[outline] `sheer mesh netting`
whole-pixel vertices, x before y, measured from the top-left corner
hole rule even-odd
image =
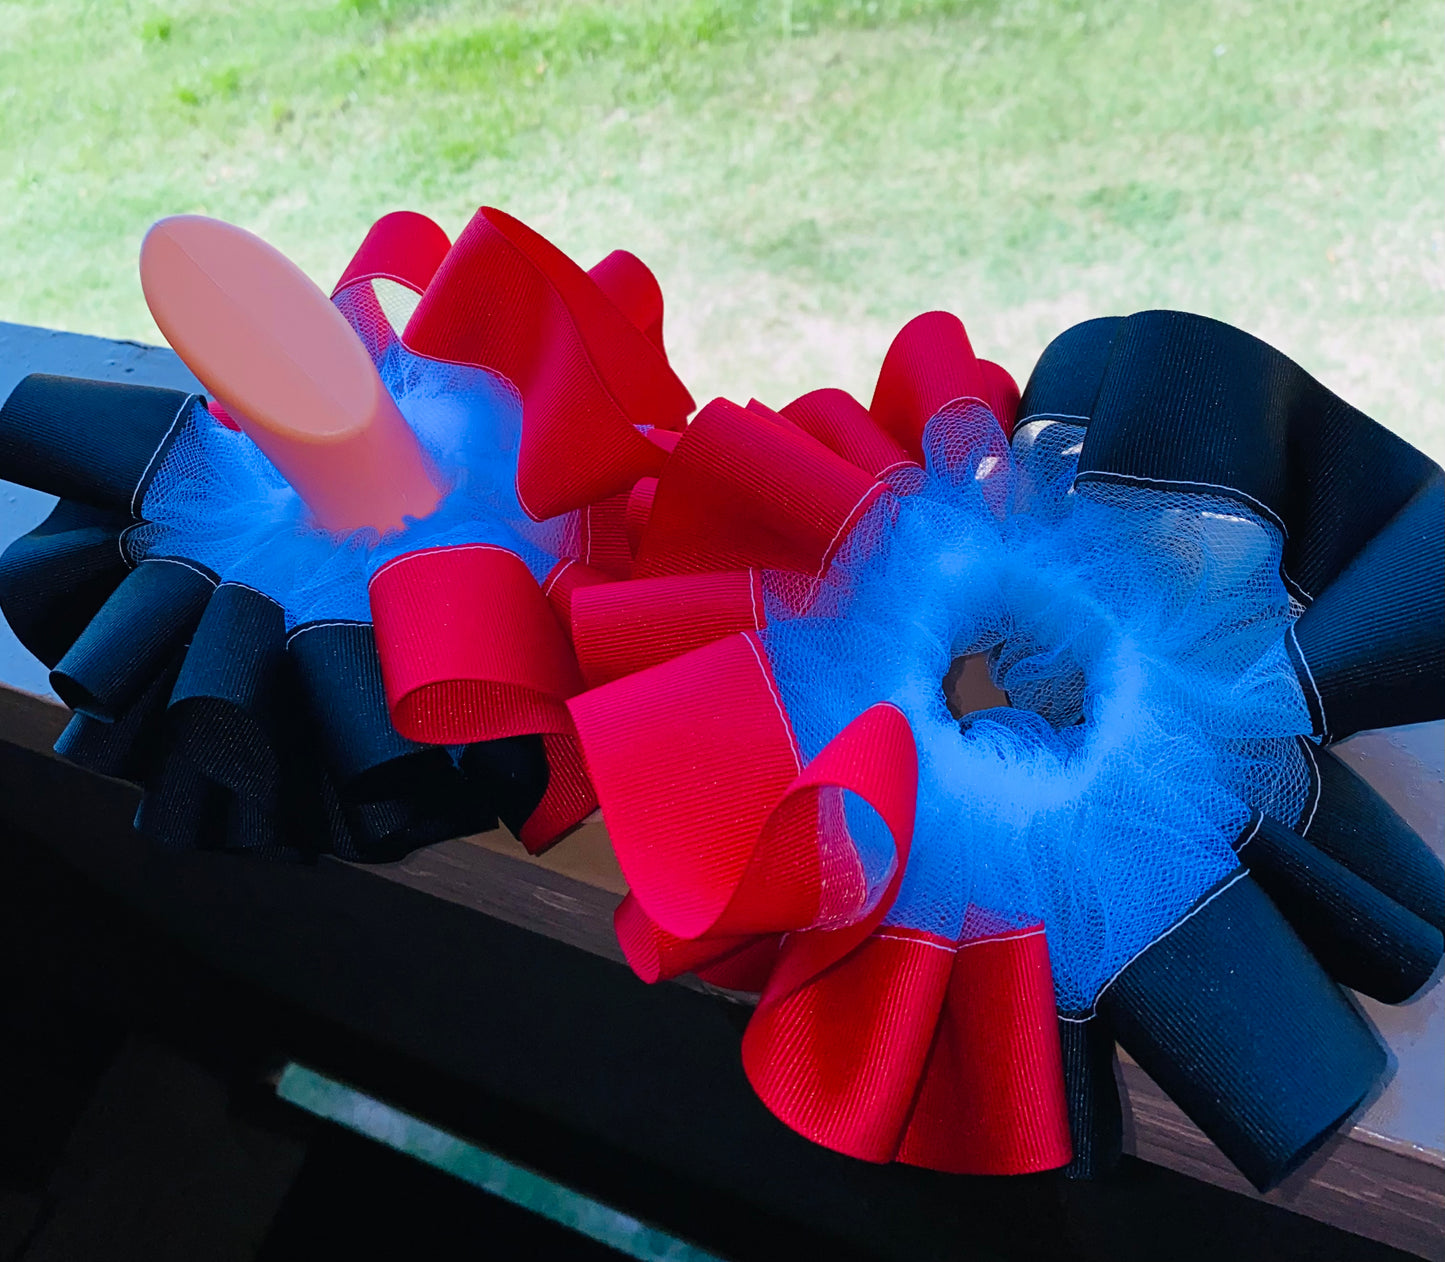
[[[145,521],[126,533],[125,546],[132,563],[150,556],[178,556],[203,563],[225,579],[259,589],[285,606],[288,627],[318,620],[371,620],[366,583],[378,567],[399,553],[454,544],[496,544],[517,554],[540,581],[566,551],[577,527],[572,515],[537,524],[526,516],[516,498],[515,479],[522,404],[510,384],[488,371],[428,359],[408,352],[392,329],[367,285],[345,291],[336,302],[368,347],[383,381],[418,438],[447,495],[435,513],[383,538],[370,529],[339,537],[317,528],[300,498],[249,438],[220,424],[199,404],[165,455],[141,505]]]
[[[1292,824],[1304,806],[1311,784],[1299,740],[1312,726],[1284,641],[1297,613],[1280,578],[1279,530],[1231,500],[1074,480],[1083,429],[1054,421],[1024,426],[1011,447],[988,409],[966,401],[936,416],[925,433],[927,471],[881,499],[849,538],[821,584],[770,575],[766,646],[805,758],[811,758],[868,704],[891,700],[909,717],[921,757],[918,811],[911,861],[887,922],[958,939],[989,929],[1041,920],[1046,925],[1060,1010],[1085,1013],[1110,978],[1237,865],[1232,845],[1257,809]],[[980,653],[1011,704],[952,717],[940,685],[953,661]],[[876,851],[876,825],[857,819],[860,844]]]

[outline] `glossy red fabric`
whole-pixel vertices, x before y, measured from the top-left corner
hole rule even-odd
[[[221,403],[214,399],[207,399],[206,408],[214,419],[225,428],[236,432],[240,432],[240,426],[230,415]]]
[[[1016,421],[1020,395],[1020,389],[1010,373],[999,364],[986,360],[978,360],[988,392],[982,396],[982,401],[986,403],[997,419],[1006,437],[1011,438]]]
[[[683,433],[660,476],[649,520],[633,568],[638,577],[705,571],[753,568],[820,574],[844,538],[885,487],[792,424],[783,424],[719,398],[703,408]]]
[[[633,548],[628,529],[628,511],[631,495],[631,491],[619,493],[584,507],[578,514],[579,536],[579,560],[614,579],[627,579],[633,572]]]
[[[677,430],[694,405],[656,341],[634,324],[595,280],[542,237],[500,210],[481,208],[447,254],[407,326],[402,340],[414,351],[440,359],[483,366],[509,379],[523,399],[523,426],[517,478],[518,497],[525,511],[539,520],[629,491],[639,477],[656,475],[665,457],[636,428],[639,424]]]
[[[634,254],[617,249],[589,269],[587,273],[613,303],[659,350],[663,351],[663,323],[664,307],[662,291],[652,272]]]
[[[693,899],[708,905],[710,916],[694,918],[688,933],[658,923],[635,888],[627,913],[627,930],[649,975],[657,959],[665,977],[738,949],[747,936],[801,930],[820,922],[846,927],[788,938],[846,952],[886,911],[896,892],[907,857],[917,776],[916,753],[907,723],[893,706],[874,706],[851,724],[778,794],[749,842],[720,818],[712,821],[735,853],[713,855],[722,867],[703,865],[675,874],[672,892],[694,877]],[[876,810],[894,836],[899,856],[882,888],[867,886],[850,840],[843,836],[847,851],[826,837],[822,821],[832,813],[820,806],[822,794],[855,793]],[[753,638],[741,635],[680,660],[713,664],[708,679],[735,674],[731,696],[746,696],[755,673],[724,651]],[[654,781],[652,760],[642,758],[617,778],[605,777],[602,794],[611,828],[618,801]],[[591,762],[599,730],[579,715],[579,732]],[[764,802],[770,794],[755,778],[743,787],[753,801]]]
[[[717,963],[755,944],[759,939],[753,936],[682,938],[662,930],[644,911],[634,894],[629,893],[619,905],[614,915],[614,928],[628,963],[639,978],[650,983],[673,978]]]
[[[761,579],[755,570],[672,576],[590,586],[574,593],[571,606],[573,640],[583,678],[593,688],[683,654],[736,632],[761,630],[765,624]]]
[[[516,555],[493,545],[471,544],[407,553],[379,568],[369,587],[378,653],[392,721],[402,735],[421,742],[450,745],[528,734],[542,734],[550,769],[547,795],[524,827],[520,840],[534,850],[552,841],[595,808],[595,798],[579,752],[564,700],[581,689],[581,680],[571,648],[546,596]]]
[[[638,480],[629,494],[624,515],[625,533],[630,552],[635,556],[650,517],[658,483],[656,478],[646,477]]]
[[[425,291],[452,245],[444,230],[425,215],[408,211],[399,211],[383,216],[371,228],[332,291],[333,297],[354,284],[379,279],[391,280],[419,294]]]
[[[1016,384],[1000,366],[977,359],[961,322],[951,313],[935,311],[913,318],[893,340],[882,364],[869,411],[876,423],[897,440],[915,462],[923,462],[922,435],[929,420],[948,403],[961,399],[977,398],[990,407],[1006,434],[1010,433],[1019,395]]]
[[[881,479],[897,469],[914,463],[903,446],[875,422],[866,408],[849,394],[841,389],[826,388],[810,392],[786,405],[781,414],[836,453],[875,478]]]
[[[948,989],[922,1080],[898,1153],[898,1160],[930,1168],[964,1174],[1019,1174],[1066,1165],[1072,1156],[1052,974],[1042,925],[961,942],[953,949]]]
[[[611,582],[612,577],[573,558],[565,558],[557,563],[542,582],[541,587],[565,635],[571,640],[571,611],[573,595],[582,587]]]
[[[878,929],[836,965],[791,991],[777,995],[771,985],[743,1040],[744,1066],[755,1089],[777,1116],[816,1142],[866,1160],[894,1160],[957,1173],[1014,1175],[1066,1165],[1071,1153],[1052,981],[1041,927],[956,944],[915,930]]]
[[[795,740],[757,637],[740,633],[574,697],[569,705],[621,869],[642,910],[667,933],[690,939],[709,934],[730,936],[784,930],[812,920],[818,897],[816,837],[797,825],[763,855],[758,842],[771,813],[801,770]]]

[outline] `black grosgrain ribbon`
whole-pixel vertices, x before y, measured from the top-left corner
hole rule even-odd
[[[1428,720],[1445,714],[1445,474],[1427,457],[1330,392],[1280,352],[1239,329],[1204,317],[1169,311],[1090,321],[1068,330],[1047,347],[1021,398],[1018,426],[1051,418],[1086,427],[1078,478],[1233,498],[1278,525],[1284,535],[1284,578],[1308,608],[1296,625],[1296,662],[1319,735],[1337,740],[1357,730]]]
[[[387,712],[373,630],[367,622],[308,623],[286,632],[283,610],[271,597],[220,577],[189,557],[152,555],[133,566],[125,547],[125,531],[141,520],[146,489],[175,437],[187,423],[211,423],[196,394],[132,385],[33,374],[20,382],[0,410],[0,472],[61,499],[47,519],[0,555],[0,608],[25,647],[52,669],[51,686],[76,713],[55,747],[61,755],[98,773],[130,780],[145,788],[136,826],[168,849],[220,848],[305,858],[325,851],[358,860],[391,861],[426,843],[495,827],[498,811],[519,827],[544,795],[549,775],[540,737],[490,742],[457,752],[415,744],[398,735]]]
[[[1235,843],[1242,868],[1205,895],[1179,924],[1128,964],[1102,992],[1094,1014],[1060,1023],[1078,1173],[1106,1168],[1119,1149],[1119,1115],[1112,1070],[1114,1036],[1255,1184],[1265,1189],[1295,1169],[1371,1089],[1384,1065],[1384,1053],[1339,986],[1397,1003],[1420,989],[1440,963],[1445,915],[1445,869],[1428,847],[1362,779],[1315,742],[1305,742],[1315,784],[1301,818],[1284,822],[1256,814]],[[1045,350],[1022,396],[1018,426],[1055,420],[1083,431],[1077,479],[1232,499],[1279,527],[1284,539],[1282,578],[1305,608],[1288,645],[1319,739],[1445,716],[1445,493],[1439,466],[1327,390],[1279,352],[1238,329],[1196,315],[1159,311],[1086,322],[1062,334]]]

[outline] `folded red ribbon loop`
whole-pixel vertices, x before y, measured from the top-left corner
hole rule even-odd
[[[701,410],[683,433],[660,476],[648,524],[641,541],[634,572],[639,577],[702,571],[756,568],[819,574],[857,521],[884,489],[884,485],[795,426],[718,398]]]
[[[743,1059],[751,1084],[774,1114],[808,1138],[865,1160],[902,1162],[961,1174],[1016,1174],[1055,1168],[1070,1161],[1071,1149],[1052,981],[1042,925],[958,943],[899,928],[883,928],[804,985],[781,994],[771,985],[743,1040]]]
[[[418,353],[449,361],[483,366],[510,380],[522,397],[524,422],[517,476],[518,497],[525,511],[539,521],[630,490],[638,478],[657,474],[664,457],[636,427],[680,428],[694,404],[670,368],[660,346],[660,296],[655,317],[637,259],[606,261],[599,268],[607,289],[538,234],[499,210],[484,208],[477,213],[446,256],[406,328],[402,341]],[[646,319],[656,338],[637,326],[627,313]],[[609,289],[626,303],[623,310],[609,296]]]
[[[426,290],[451,247],[451,243],[444,230],[428,217],[417,212],[399,211],[384,215],[374,223],[333,289],[332,298],[358,283],[382,279],[392,281],[420,294]]]
[[[898,469],[916,463],[900,443],[880,426],[861,403],[841,389],[827,388],[810,392],[785,405],[780,414],[844,458],[879,480]]]
[[[739,928],[726,928],[721,922],[747,872],[765,822],[801,769],[796,744],[761,647],[753,635],[735,635],[572,698],[569,705],[599,798],[605,803],[609,832],[622,871],[643,909],[661,928],[679,937],[694,938],[710,932],[741,934],[768,929],[769,898]],[[816,861],[816,845],[799,838],[799,849],[788,858],[800,871]]]
[[[659,350],[664,352],[663,337],[664,304],[661,289],[654,275],[639,258],[627,251],[615,250],[586,272],[613,303]]]
[[[961,320],[950,313],[935,310],[913,318],[894,338],[881,367],[869,411],[874,420],[903,446],[913,461],[923,462],[923,433],[928,421],[950,402],[973,397],[990,407],[1007,437],[1011,432],[1020,392],[1008,373],[996,364],[976,358]]]
[[[595,687],[678,656],[732,634],[744,631],[760,631],[765,624],[761,576],[752,569],[714,573],[682,575],[594,585],[575,592],[571,602],[572,633],[583,675],[588,685]]]
[[[548,758],[549,778],[546,794],[523,828],[520,839],[531,849],[551,842],[596,807],[564,701],[582,685],[571,648],[546,596],[518,556],[495,545],[469,544],[406,553],[383,566],[370,581],[370,597],[382,674],[393,724],[407,738],[433,744],[451,745],[541,733]]]

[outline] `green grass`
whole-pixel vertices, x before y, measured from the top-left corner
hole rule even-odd
[[[1078,318],[1163,304],[1207,312],[1268,337],[1365,410],[1445,459],[1445,136],[1445,6],[1429,2],[957,0],[623,0],[619,3],[387,0],[129,3],[112,0],[0,1],[0,318],[154,341],[133,268],[143,229],[163,213],[203,210],[260,231],[328,285],[375,215],[403,206],[426,211],[454,233],[482,202],[510,209],[586,264],[617,245],[637,250],[663,279],[672,354],[695,393],[781,401],[825,383],[866,395],[889,337],[909,315],[939,305],[960,313],[979,348],[1023,377],[1047,339]]]

